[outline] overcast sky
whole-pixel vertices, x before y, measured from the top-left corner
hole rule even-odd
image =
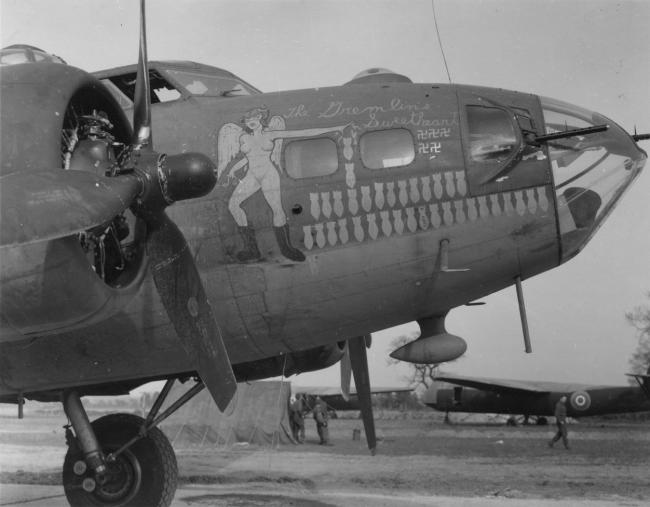
[[[347,81],[361,70],[376,66],[389,68],[418,82],[448,82],[435,30],[431,0],[256,0],[149,0],[147,15],[149,55],[151,59],[186,59],[225,68],[265,91],[337,85]],[[637,342],[634,328],[625,322],[625,312],[650,301],[644,296],[650,289],[650,168],[646,169],[586,249],[567,264],[523,283],[534,353],[525,355],[514,287],[485,298],[486,306],[454,309],[447,319],[447,330],[467,339],[468,353],[444,371],[467,375],[580,382],[602,384],[624,384],[630,356]],[[600,112],[630,131],[650,132],[650,1],[604,0],[497,0],[477,1],[435,0],[439,30],[453,82],[506,88],[553,97]],[[1,46],[18,43],[31,44],[63,57],[69,64],[91,71],[137,62],[138,3],[132,0],[0,0]],[[400,384],[406,369],[385,364],[391,339],[399,334],[417,331],[415,323],[375,334],[370,356],[370,376],[375,386]],[[290,380],[303,385],[337,385],[338,368],[302,375]],[[650,151],[650,142],[641,146]]]

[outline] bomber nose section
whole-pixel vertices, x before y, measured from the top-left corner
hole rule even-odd
[[[557,205],[558,221],[561,246],[561,262],[565,262],[577,254],[589,240],[611,211],[627,188],[638,175],[646,162],[647,154],[638,147],[630,135],[612,121],[594,112],[552,99],[541,97],[547,134],[604,125],[608,127],[605,131],[557,139],[547,143],[552,166]]]

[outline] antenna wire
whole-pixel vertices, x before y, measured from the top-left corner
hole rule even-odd
[[[435,5],[435,0],[432,0],[431,4],[432,8],[435,28],[438,41],[443,60],[448,78],[450,85],[452,81],[449,70],[444,50],[442,43],[440,34],[438,26]]]

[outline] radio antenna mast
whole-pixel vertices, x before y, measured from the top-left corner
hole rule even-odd
[[[432,0],[431,4],[432,8],[435,28],[440,49],[448,78],[450,85],[452,82],[446,58],[444,51],[438,26],[435,5],[435,0]]]

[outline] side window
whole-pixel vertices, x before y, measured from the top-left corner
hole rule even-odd
[[[338,156],[336,143],[332,140],[328,138],[317,138],[315,139],[309,139],[292,141],[286,147],[284,154],[286,171],[289,176],[295,179],[299,179],[325,176],[333,174],[338,170]]]
[[[506,160],[517,147],[517,137],[512,123],[507,113],[503,109],[467,105],[468,128],[470,137],[470,158],[476,162],[497,162]]]
[[[380,169],[403,166],[410,164],[415,159],[415,150],[412,136],[409,130],[403,129],[393,129],[365,133],[360,139],[360,147],[362,163],[369,169]]]
[[[550,180],[550,167],[543,147],[527,144],[527,137],[540,134],[537,129],[543,122],[538,96],[512,93],[501,90],[480,90],[487,96],[479,96],[472,90],[460,89],[458,95],[463,111],[461,116],[466,181],[469,194],[475,196],[497,193],[548,184]]]

